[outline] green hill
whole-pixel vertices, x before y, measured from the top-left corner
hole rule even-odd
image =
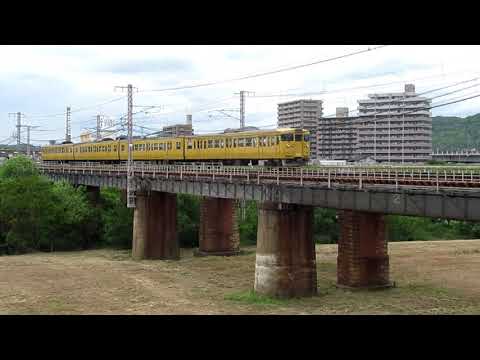
[[[466,149],[475,149],[480,150],[480,113],[466,118],[437,116],[432,118],[432,149],[437,150],[444,151]]]

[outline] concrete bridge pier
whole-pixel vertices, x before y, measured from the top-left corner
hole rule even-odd
[[[264,202],[259,204],[256,260],[254,289],[256,293],[283,298],[310,296],[317,294],[317,277],[315,248],[312,229],[313,223],[313,207],[300,205],[269,202]]]
[[[385,220],[383,214],[357,211],[344,210],[339,211],[340,233],[338,244],[337,271],[337,283],[339,287],[358,288],[377,288],[390,287],[388,245],[385,234]]]
[[[239,244],[240,242],[235,201],[232,199],[216,198],[204,197],[201,202],[200,209],[199,247],[195,255],[204,256],[212,255],[225,256],[237,255],[240,249]]]
[[[132,257],[137,260],[146,259],[180,259],[180,249],[177,237],[176,212],[176,194],[154,191],[148,192],[142,191],[136,193],[136,206],[134,210]]]

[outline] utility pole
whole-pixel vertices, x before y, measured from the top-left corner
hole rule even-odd
[[[245,126],[245,96],[247,96],[250,94],[254,94],[254,92],[247,91],[243,90],[242,89],[239,93],[235,93],[235,95],[240,95],[240,127],[242,130]]]
[[[21,150],[20,149],[21,139],[21,114],[22,116],[21,112],[17,112],[17,151]]]
[[[30,132],[32,128],[36,128],[39,126],[24,125],[19,126],[21,127],[25,127],[27,130],[27,156],[30,156],[31,151],[30,144]]]
[[[242,130],[245,126],[245,91],[240,91],[240,127]]]
[[[101,140],[101,115],[97,115],[96,118],[97,123],[96,124],[96,139],[97,141]]]
[[[67,142],[71,142],[71,127],[70,123],[71,109],[72,108],[68,107],[66,109],[66,117],[65,136],[65,141]]]
[[[22,125],[21,124],[21,120],[22,116],[24,116],[21,112],[18,112],[14,113],[9,113],[9,116],[15,116],[16,120],[16,131],[15,135],[17,144],[16,143],[17,151],[18,152],[20,152],[21,142],[21,129]]]
[[[133,145],[132,137],[133,129],[133,93],[133,87],[130,83],[127,87],[123,86],[118,86],[114,88],[127,89],[127,133],[128,145],[127,149],[128,153],[127,168],[127,208],[135,208],[135,195],[134,172]]]

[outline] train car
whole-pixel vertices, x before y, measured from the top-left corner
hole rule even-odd
[[[309,141],[309,132],[301,129],[278,129],[272,130],[250,131],[220,134],[174,137],[170,138],[138,139],[133,141],[133,160],[160,163],[183,162],[221,162],[225,164],[245,164],[251,162],[256,164],[261,160],[273,165],[292,163],[304,164],[308,161],[310,152]],[[126,140],[105,139],[101,141],[76,144],[51,145],[43,147],[42,160],[46,161],[67,162],[74,161],[89,162],[103,162],[110,163],[128,160],[128,145]]]
[[[117,140],[105,139],[104,141],[74,144],[74,161],[81,161],[85,162],[89,161],[98,162],[119,162],[119,141]]]
[[[174,161],[184,161],[184,138],[157,138],[155,139],[147,139],[135,140],[133,143],[133,159],[143,161],[152,161],[160,163]],[[120,143],[120,151],[119,156],[120,160],[125,161],[128,159],[128,154],[127,141],[123,140]]]
[[[48,161],[63,162],[74,161],[74,144],[68,143],[70,144],[63,144],[44,146],[41,151],[42,155],[42,160]]]

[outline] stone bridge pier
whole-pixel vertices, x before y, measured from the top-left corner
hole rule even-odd
[[[177,237],[177,227],[176,194],[153,191],[139,191],[136,195],[136,206],[134,210],[132,257],[137,260],[144,259],[179,259],[180,255],[180,249]]]
[[[313,207],[300,205],[269,202],[259,203],[258,214],[257,249],[256,257],[254,289],[256,293],[278,297],[292,297],[311,296],[317,294],[317,276],[315,248],[312,229],[313,223]]]
[[[231,199],[204,197],[201,202],[200,209],[199,247],[197,255],[201,256],[214,255],[224,256],[237,255],[239,252],[239,244],[240,242],[235,201]]]
[[[384,214],[345,210],[339,211],[340,233],[338,244],[337,271],[337,283],[339,287],[356,288],[375,288],[390,287],[388,246],[385,234],[386,233]]]

